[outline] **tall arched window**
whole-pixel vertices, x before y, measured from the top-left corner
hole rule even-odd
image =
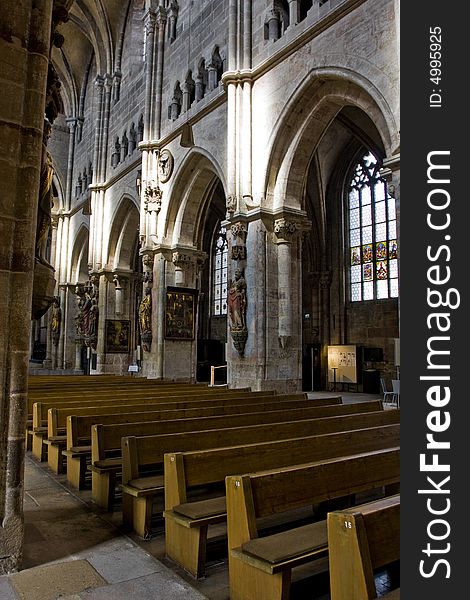
[[[380,165],[372,153],[368,152],[356,165],[348,190],[349,243],[350,249],[349,263],[350,267],[350,298],[352,302],[398,297],[398,250],[395,200],[388,192],[386,183],[380,176],[379,171]]]
[[[214,316],[221,316],[227,314],[227,267],[228,249],[226,235],[226,228],[221,225],[214,239],[212,255],[212,311]]]

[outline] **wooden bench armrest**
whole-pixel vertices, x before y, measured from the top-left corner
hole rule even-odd
[[[244,543],[241,547],[232,550],[232,555],[249,564],[265,572],[272,574],[327,556],[328,552],[327,524],[326,519],[274,534],[254,539]]]
[[[113,457],[94,462],[89,465],[89,470],[99,473],[104,472],[111,470],[122,469],[122,461],[121,457]]]
[[[46,433],[46,435],[48,430],[47,426],[40,426],[38,427],[33,427],[32,431],[34,432],[32,433]]]
[[[138,498],[158,493],[164,490],[164,484],[163,475],[159,475],[155,476],[142,478],[138,479],[139,486],[133,485],[130,481],[126,484],[121,484],[121,488],[123,492]]]
[[[230,551],[230,555],[262,571],[271,575],[282,572],[307,563],[327,557],[328,553],[328,548],[324,547],[297,557],[274,564],[255,557],[245,552],[240,548],[233,549]],[[327,570],[327,566],[325,566],[325,570]]]
[[[49,445],[51,444],[58,445],[65,445],[66,443],[66,437],[64,436],[51,436],[44,440],[45,443]]]
[[[74,457],[82,455],[86,456],[90,454],[91,452],[91,446],[79,446],[77,447],[73,447],[62,451],[62,455],[67,456]]]
[[[197,519],[193,519],[180,514],[174,511],[170,510],[166,510],[162,512],[164,517],[173,519],[177,523],[182,526],[186,528],[198,528],[203,526],[216,524],[226,521],[226,513],[223,513],[206,517],[202,517]]]

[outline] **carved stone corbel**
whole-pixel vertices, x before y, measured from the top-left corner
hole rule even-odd
[[[237,207],[237,196],[235,195],[228,195],[226,199],[226,207],[227,213],[229,217],[236,211]]]
[[[240,261],[241,260],[246,260],[247,256],[246,242],[247,232],[247,224],[240,221],[231,225],[231,232],[234,240],[231,247],[231,256],[232,260]]]

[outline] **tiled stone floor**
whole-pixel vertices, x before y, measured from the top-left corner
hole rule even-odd
[[[45,463],[39,463],[27,453],[25,470],[25,539],[23,569],[17,574],[0,577],[0,600],[131,600],[156,600],[191,599],[228,600],[227,560],[224,539],[225,528],[222,524],[212,531],[208,551],[207,573],[205,578],[197,581],[180,569],[165,557],[163,521],[156,519],[153,536],[147,541],[133,534],[126,535],[120,530],[121,514],[119,501],[114,512],[105,513],[91,503],[91,490],[76,491],[68,488],[65,475],[53,475]],[[329,584],[327,574],[312,575],[311,567],[306,566],[294,571],[291,597],[295,600],[329,600]],[[376,579],[379,595],[398,584],[394,581],[398,573],[385,572]],[[381,398],[380,395],[341,393],[345,403]],[[72,574],[67,565],[76,560],[77,575]],[[319,397],[332,392],[312,392],[308,396]],[[80,561],[83,570],[78,569]]]

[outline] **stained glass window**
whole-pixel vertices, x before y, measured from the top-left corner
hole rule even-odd
[[[226,228],[221,225],[215,237],[213,246],[212,267],[212,289],[213,293],[212,300],[213,315],[220,316],[227,314],[227,271],[228,249],[226,237]]]
[[[398,297],[398,250],[395,199],[388,194],[386,182],[379,175],[380,164],[369,151],[358,163],[354,170],[348,193],[349,243],[349,276],[351,301],[358,301]]]

